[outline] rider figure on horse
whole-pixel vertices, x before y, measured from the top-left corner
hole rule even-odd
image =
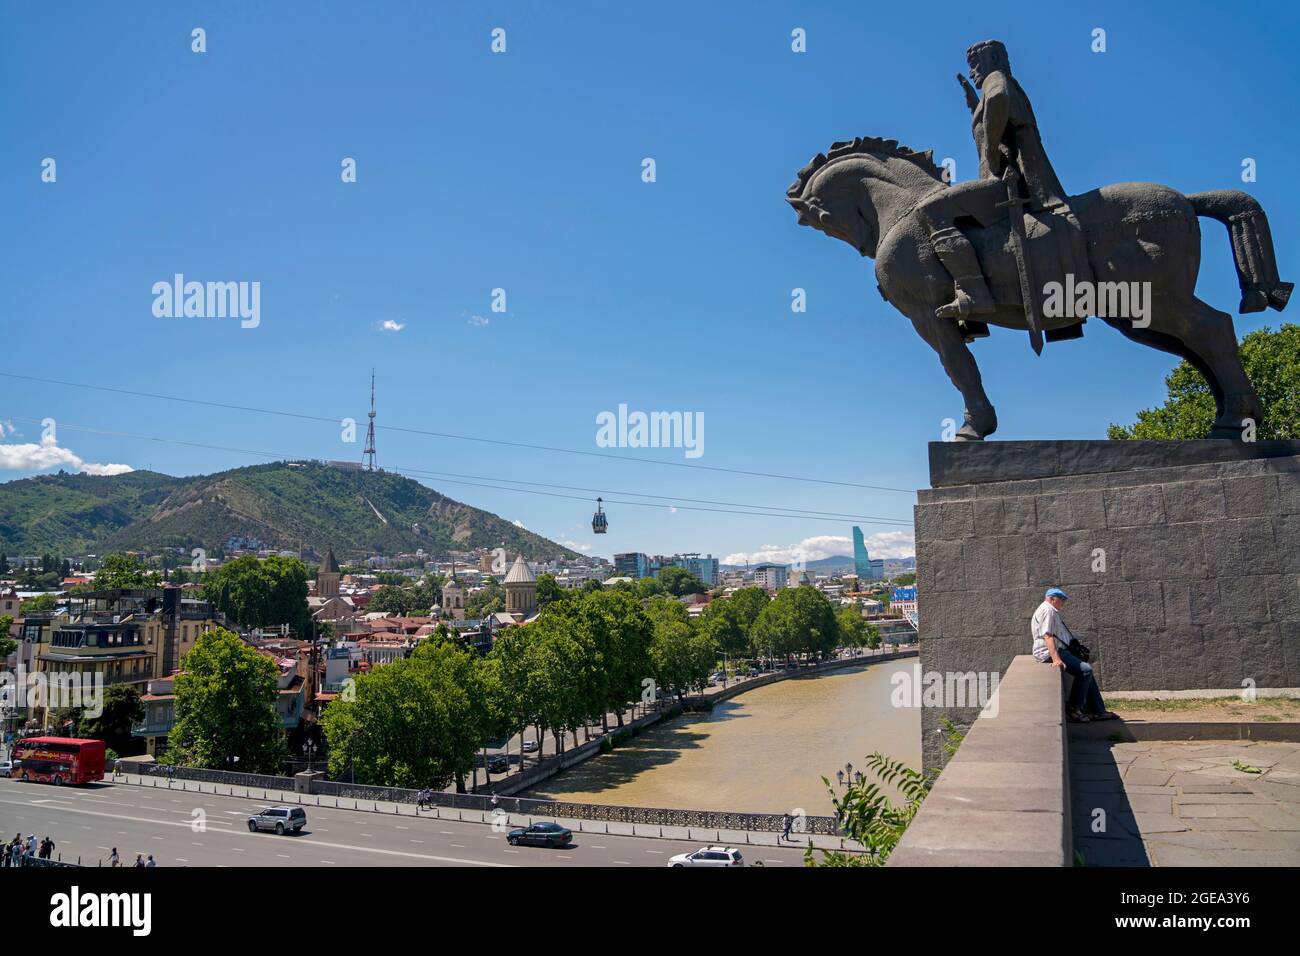
[[[954,225],[957,217],[970,217],[983,226],[989,226],[1004,214],[1000,207],[1012,202],[1010,215],[1022,214],[1015,200],[1023,197],[1025,210],[1048,210],[1065,205],[1065,193],[1043,149],[1033,109],[1025,92],[1012,75],[1005,45],[992,39],[972,45],[966,53],[974,88],[958,73],[972,116],[972,131],[980,156],[980,178],[941,189],[917,208],[928,227],[935,252],[952,277],[956,294],[954,301],[935,309],[937,318],[959,318],[993,312],[995,307],[973,245]]]

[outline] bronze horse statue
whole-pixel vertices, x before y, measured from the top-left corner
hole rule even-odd
[[[1212,438],[1243,438],[1243,430],[1262,421],[1259,399],[1241,365],[1232,317],[1195,297],[1195,286],[1200,263],[1200,215],[1228,226],[1241,288],[1243,313],[1285,307],[1292,285],[1279,281],[1267,220],[1260,205],[1244,191],[1225,190],[1187,195],[1155,183],[1119,183],[1067,198],[1071,217],[1049,213],[1027,217],[1036,278],[1069,294],[1077,277],[1099,290],[1079,309],[1041,319],[1048,341],[1079,337],[1085,318],[1095,315],[1134,341],[1183,357],[1203,374],[1217,402]],[[864,257],[873,258],[881,296],[910,319],[919,335],[937,352],[945,370],[965,401],[965,418],[958,440],[980,440],[996,431],[996,413],[983,388],[980,371],[966,343],[988,333],[987,324],[1019,330],[1029,329],[1009,215],[983,226],[972,220],[957,223],[974,247],[996,303],[994,311],[967,318],[938,318],[935,309],[954,297],[954,282],[935,253],[918,206],[949,186],[929,152],[918,152],[888,139],[858,138],[838,143],[804,167],[786,194],[800,222],[848,243]],[[1113,304],[1131,289],[1140,298],[1145,289],[1146,313],[1138,318],[1125,308],[1097,309],[1108,296]]]

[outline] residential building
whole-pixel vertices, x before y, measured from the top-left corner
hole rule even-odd
[[[625,553],[614,555],[614,573],[618,576],[624,576],[638,579],[652,576],[649,559],[645,553]]]
[[[67,613],[50,620],[48,637],[33,646],[32,670],[49,675],[47,682],[77,680],[92,685],[134,684],[143,689],[151,679],[170,675],[201,634],[225,623],[209,603],[184,598],[182,588],[120,589],[91,592],[69,596]],[[32,715],[43,721],[45,707],[38,705]]]
[[[672,566],[681,567],[698,577],[706,587],[712,588],[718,583],[719,573],[719,561],[710,554],[702,557],[697,553],[688,553],[660,559],[660,571],[663,567]]]
[[[775,591],[787,586],[789,573],[789,566],[770,563],[765,563],[754,566],[753,571],[754,586],[762,587],[769,591]]]

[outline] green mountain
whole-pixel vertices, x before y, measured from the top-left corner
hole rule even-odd
[[[47,553],[66,555],[169,547],[218,549],[232,537],[256,538],[269,547],[302,551],[318,558],[331,545],[341,561],[357,560],[376,553],[392,555],[421,548],[436,555],[451,548],[504,547],[512,554],[521,550],[529,560],[580,556],[575,552],[487,512],[453,500],[413,480],[397,474],[342,468],[314,462],[280,462],[179,479],[142,470],[117,476],[47,475],[0,484],[0,551],[10,556]]]

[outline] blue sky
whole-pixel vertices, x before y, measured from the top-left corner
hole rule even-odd
[[[870,261],[796,222],[782,195],[798,169],[833,141],[870,133],[956,158],[959,180],[976,171],[966,112],[955,78],[970,42],[995,36],[1006,42],[1064,186],[1075,193],[1113,181],[1158,181],[1186,191],[1245,187],[1269,212],[1283,277],[1296,279],[1299,211],[1294,192],[1297,12],[1285,4],[1092,3],[1044,13],[1042,4],[320,3],[295,16],[288,4],[82,4],[0,7],[0,79],[7,127],[0,148],[0,195],[9,225],[0,235],[0,302],[9,372],[363,421],[371,366],[377,369],[381,424],[596,451],[596,414],[618,408],[704,413],[706,465],[910,489],[927,484],[926,445],[962,404],[930,350],[877,294]],[[333,425],[0,378],[0,418],[14,423],[7,445],[40,442],[40,418],[55,418],[59,448],[81,460],[192,475],[265,460],[254,455],[75,430],[75,426],[303,457],[360,458]],[[595,488],[618,500],[639,492],[911,520],[912,495],[646,464],[687,461],[681,449],[625,450],[643,463],[599,459],[379,431],[380,465]],[[1092,322],[1084,340],[1051,346],[1036,360],[1024,335],[1000,331],[974,347],[1001,422],[996,439],[1091,438],[1161,400],[1172,360]],[[809,538],[807,553],[848,552],[851,523],[610,505],[610,534],[591,535],[590,503],[426,480],[442,492],[603,556],[625,550],[778,556]],[[231,319],[155,318],[151,286],[178,273],[197,280],[261,282],[261,325],[247,330]],[[1206,221],[1199,295],[1229,311],[1238,300],[1226,232]],[[907,528],[860,521],[881,554],[910,553]],[[1273,313],[1236,318],[1239,335],[1279,319]],[[1258,182],[1240,183],[1242,158],[1257,160]],[[790,312],[792,288],[807,289],[807,313]],[[340,182],[342,158],[356,158],[358,182]],[[207,53],[191,52],[192,28],[207,29]],[[790,51],[793,28],[807,30],[807,54]],[[57,183],[41,182],[43,158],[57,160]],[[1090,52],[1093,28],[1106,29],[1107,52]],[[490,52],[491,30],[506,30],[506,53]],[[506,313],[491,312],[492,289],[506,290]],[[655,159],[657,182],[641,181],[643,158]]]

